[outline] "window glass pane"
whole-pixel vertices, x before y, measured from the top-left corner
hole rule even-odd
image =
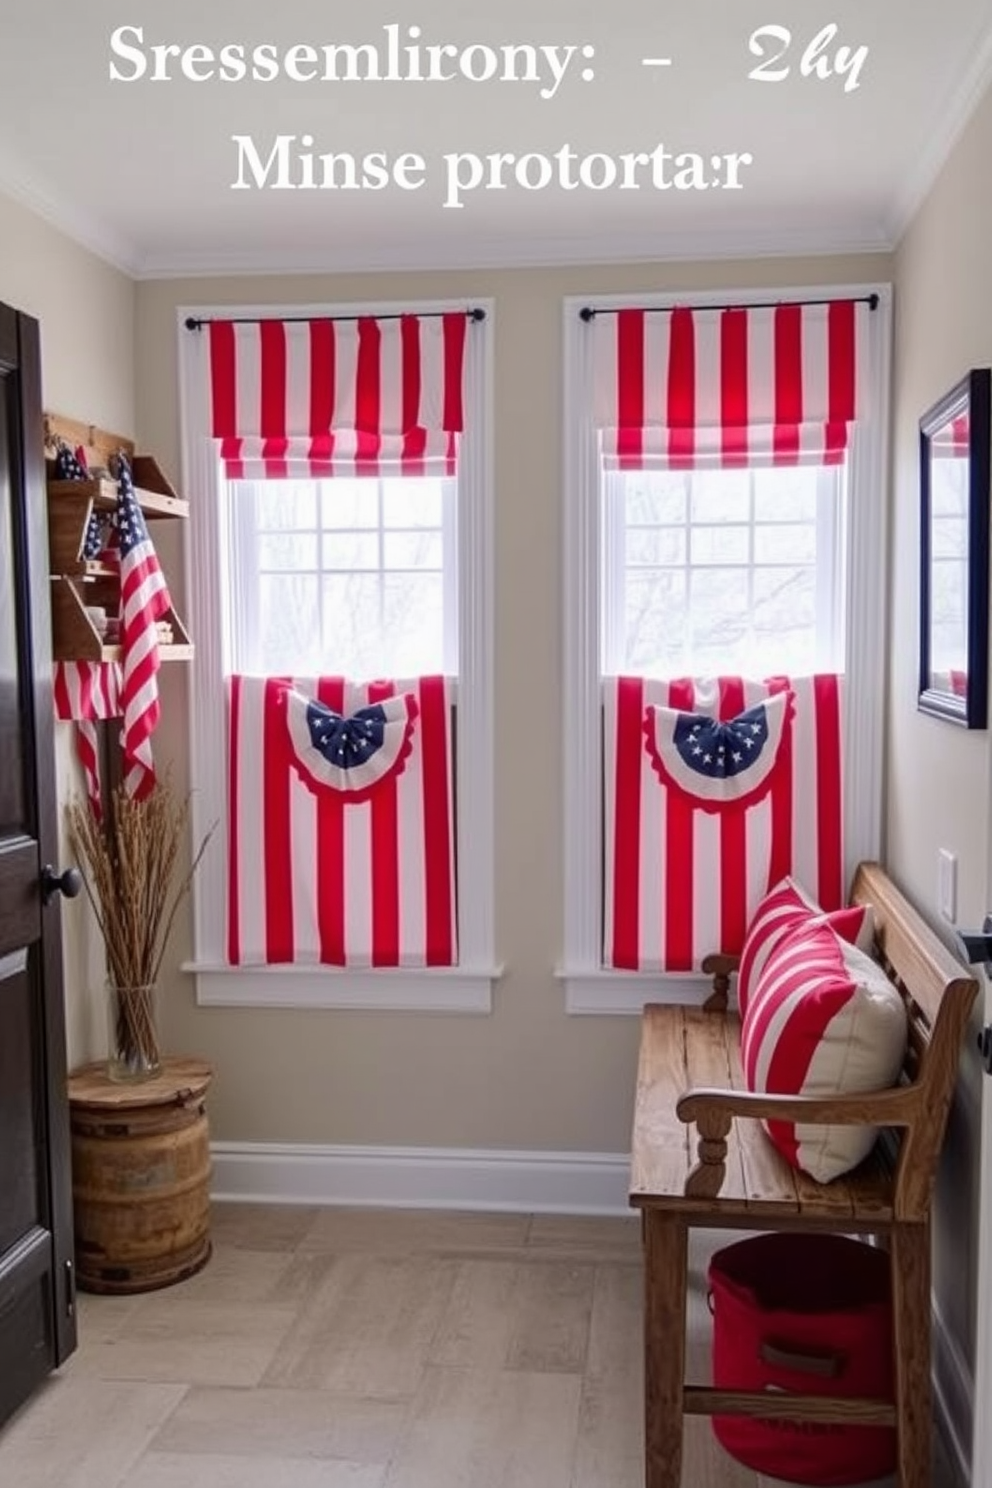
[[[781,524],[758,525],[755,530],[755,542],[754,555],[756,563],[813,563],[816,558],[816,528],[813,524],[785,523]]]
[[[966,665],[967,649],[967,579],[966,564],[955,560],[935,561],[931,566],[931,666],[936,671],[962,668]]]
[[[442,493],[445,482],[439,478],[389,478],[382,482],[384,526],[405,528],[424,527],[440,527],[442,523]]]
[[[318,668],[320,626],[319,621],[318,580],[316,576],[262,574],[260,578],[257,652],[253,661],[262,674],[294,673],[304,675]]]
[[[626,513],[626,520],[629,525],[647,525],[681,523],[686,520],[687,492],[688,486],[687,477],[681,472],[657,472],[639,471],[623,476]]]
[[[377,526],[379,521],[379,483],[376,479],[346,478],[320,482],[322,523],[325,528],[336,529],[347,529]]]
[[[626,560],[629,565],[636,566],[650,565],[659,566],[677,565],[686,562],[686,529],[682,527],[672,527],[636,528],[628,527],[626,535]]]
[[[423,530],[414,532],[387,532],[384,537],[384,560],[386,569],[441,569],[443,562],[442,535],[440,531]]]
[[[755,484],[755,520],[760,521],[812,521],[816,513],[817,487],[823,471],[818,466],[777,466],[758,469],[753,472]],[[836,467],[839,478],[841,467]]]
[[[441,574],[387,574],[384,580],[383,634],[383,651],[389,658],[388,675],[405,677],[443,671],[443,580]]]
[[[931,464],[931,479],[930,500],[931,510],[934,516],[956,516],[965,518],[968,507],[968,461],[964,459],[934,459]]]
[[[259,530],[275,530],[315,528],[317,521],[316,490],[311,483],[299,482],[266,481],[254,483],[235,482],[232,499],[236,504],[243,495],[255,500]]]
[[[342,673],[356,679],[362,679],[389,674],[381,659],[380,578],[377,573],[348,572],[324,577],[322,588],[323,610],[323,644],[321,656],[321,671],[335,674]]]
[[[967,555],[967,525],[963,516],[951,516],[934,517],[931,524],[932,540],[932,559],[964,559]]]
[[[674,667],[679,670],[684,651],[686,627],[686,584],[683,570],[628,575],[625,593],[625,624],[624,669],[635,673],[664,676]]]
[[[746,569],[694,570],[690,577],[689,641],[692,669],[704,672],[725,667],[728,656],[739,657],[742,642],[746,641],[749,630],[749,575]]]
[[[378,534],[361,532],[324,532],[322,561],[325,569],[344,570],[359,570],[378,569],[380,560]]]
[[[774,658],[776,666],[784,666],[779,657],[793,654],[797,645],[809,649],[810,665],[814,663],[816,651],[815,569],[811,567],[756,569],[753,578],[753,624],[756,640],[763,652]]]
[[[750,520],[750,472],[745,469],[735,470],[697,471],[692,474],[691,518],[693,522],[737,522]]]
[[[691,528],[691,560],[694,565],[708,565],[734,563],[748,563],[750,554],[750,528],[743,526],[719,526],[697,527]]]
[[[317,568],[319,560],[319,541],[316,532],[300,533],[285,532],[261,535],[258,540],[258,563],[261,570],[273,570],[291,572]]]

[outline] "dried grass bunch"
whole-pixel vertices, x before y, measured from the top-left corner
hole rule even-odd
[[[178,907],[188,893],[214,828],[209,829],[185,874],[176,872],[190,817],[190,797],[178,800],[167,776],[142,801],[128,796],[122,784],[113,791],[103,820],[98,819],[89,803],[74,802],[68,807],[70,838],[80,861],[84,884],[106,946],[108,976],[113,986],[124,989],[155,986]]]

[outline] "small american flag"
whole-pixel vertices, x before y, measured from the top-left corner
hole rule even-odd
[[[156,780],[150,739],[160,717],[156,675],[160,664],[156,623],[171,610],[171,600],[134,489],[128,460],[120,454],[118,476],[119,483],[117,516],[120,562],[122,671],[121,704],[123,716],[122,744],[125,788],[130,796],[141,799],[153,789]]]

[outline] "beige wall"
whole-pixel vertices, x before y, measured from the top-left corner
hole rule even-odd
[[[210,1057],[218,1070],[211,1106],[215,1136],[228,1140],[453,1146],[622,1152],[628,1149],[637,1033],[636,1019],[566,1017],[562,989],[551,974],[560,954],[562,899],[560,774],[561,664],[561,300],[571,294],[889,280],[891,260],[875,256],[861,259],[570,270],[146,283],[137,286],[138,426],[140,437],[177,474],[180,466],[175,362],[177,305],[216,302],[271,303],[493,296],[495,304],[497,957],[508,966],[491,1017],[374,1013],[196,1009],[190,979],[177,976],[169,999],[168,1043]],[[168,742],[178,755],[185,748],[183,680],[171,674]],[[523,712],[534,742],[525,779],[515,767],[512,735]],[[190,952],[186,925],[177,948],[180,959]]]
[[[130,279],[80,247],[11,199],[0,196],[0,299],[40,320],[44,407],[127,435],[134,422],[134,287]],[[101,1008],[91,989],[100,984],[100,949],[81,900],[66,907],[63,917],[69,1061],[74,1064],[101,1053],[104,1031]],[[71,746],[71,729],[57,724],[57,764],[61,799],[82,787]]]
[[[992,142],[992,93],[985,98],[904,239],[897,255],[891,623],[888,772],[887,851],[893,874],[942,934],[936,900],[937,849],[948,848],[958,856],[958,924],[977,926],[992,903],[989,866],[990,753],[988,732],[968,732],[917,713],[915,705],[918,658],[918,418],[971,367],[992,364],[992,295],[989,288],[989,244],[992,233],[992,194],[988,166]],[[975,1358],[981,1072],[971,1042],[966,1049],[939,1191],[936,1219],[935,1263],[938,1304],[958,1352],[947,1387],[959,1396],[956,1412],[964,1441],[970,1438],[968,1391]]]

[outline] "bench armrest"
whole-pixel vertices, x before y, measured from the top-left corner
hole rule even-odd
[[[696,1087],[679,1098],[676,1107],[677,1114],[684,1123],[701,1125],[712,1118],[723,1122],[728,1132],[732,1118],[746,1118],[843,1125],[872,1125],[907,1126],[912,1124],[917,1106],[915,1091],[906,1087],[894,1087],[872,1092],[831,1096],[790,1096]]]
[[[713,979],[713,992],[703,1005],[706,1011],[727,1012],[730,976],[739,970],[740,956],[715,953],[706,957],[701,964],[701,970],[707,975],[711,975]]]
[[[706,1088],[693,1089],[683,1095],[676,1104],[676,1115],[686,1124],[695,1124],[699,1133],[697,1149],[698,1162],[688,1175],[685,1186],[685,1196],[716,1198],[725,1177],[728,1135],[734,1118],[843,1125],[888,1126],[912,1127],[919,1113],[919,1093],[916,1088],[903,1086],[873,1092],[825,1097],[813,1096],[784,1096]]]

